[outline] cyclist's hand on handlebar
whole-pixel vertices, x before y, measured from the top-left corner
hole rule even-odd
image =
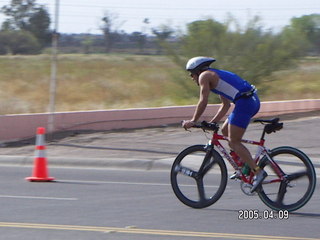
[[[182,123],[182,127],[186,130],[194,126],[195,126],[196,123],[190,120],[183,120]]]

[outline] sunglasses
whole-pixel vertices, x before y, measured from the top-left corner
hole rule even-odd
[[[189,75],[191,77],[197,76],[197,74],[195,73],[190,72]]]

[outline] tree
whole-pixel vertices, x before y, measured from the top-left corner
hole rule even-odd
[[[113,46],[120,38],[119,30],[123,22],[120,23],[118,20],[118,15],[114,13],[106,11],[103,18],[102,17],[103,25],[101,28],[102,31],[105,39],[106,53],[110,52]]]
[[[11,0],[11,1],[10,5],[5,5],[7,6],[2,7],[1,11],[7,16],[10,18],[6,20],[2,26],[6,28],[3,30],[25,30],[25,29],[29,23],[29,20],[32,15],[34,11],[35,5],[35,0]]]
[[[303,55],[305,43],[304,38],[297,35],[290,29],[286,29],[282,32],[274,34],[271,30],[265,32],[260,24],[258,17],[253,17],[242,29],[237,22],[220,23],[212,19],[193,22],[187,25],[187,32],[180,39],[180,49],[171,49],[171,58],[180,66],[184,69],[186,62],[188,58],[201,55],[206,56],[214,56],[218,61],[214,63],[214,67],[225,69],[235,72],[245,79],[254,84],[258,84],[262,79],[270,75],[275,71],[287,68]],[[177,77],[176,80],[186,89],[190,90],[190,97],[197,95],[197,91],[192,91],[188,83],[183,79]],[[234,24],[237,28],[229,28]],[[260,87],[260,93],[264,91]]]
[[[29,20],[29,24],[26,26],[25,30],[26,30],[32,33],[38,40],[42,48],[51,44],[51,40],[52,32],[50,29],[51,20],[48,11],[43,7],[41,6],[36,8],[34,12],[31,16]]]
[[[152,29],[152,33],[156,36],[156,40],[158,47],[157,55],[162,53],[162,50],[167,40],[170,38],[174,31],[173,30],[170,26],[166,25],[162,25],[157,29]]]
[[[212,19],[202,20],[193,22],[187,25],[187,34],[181,38],[183,52],[186,56],[191,57],[197,55],[213,55],[217,56],[226,35],[227,29],[225,25],[218,22]]]
[[[50,23],[51,23],[49,14],[45,7],[40,5],[36,4],[35,0],[11,0],[11,4],[2,7],[1,11],[9,18],[2,24],[2,30],[12,30],[17,31],[21,30],[30,32],[36,38],[42,48],[47,45],[51,42],[51,32],[49,29]]]
[[[291,20],[291,24],[287,27],[287,31],[290,30],[295,32],[301,36],[298,37],[305,37],[307,41],[308,41],[310,45],[308,50],[310,51],[308,52],[314,52],[318,54],[320,54],[320,14],[310,14],[312,15],[307,15],[297,18],[292,18]]]
[[[3,54],[7,54],[9,53],[14,55],[17,54],[38,54],[40,50],[40,47],[38,42],[34,36],[29,32],[22,30],[20,31],[1,31],[0,33],[0,37],[1,53]]]
[[[93,44],[93,36],[89,34],[85,34],[83,37],[83,41],[82,39],[81,43],[83,47],[83,51],[85,54],[89,54],[91,52],[91,48]]]
[[[133,32],[130,36],[130,40],[132,40],[132,41],[137,43],[140,53],[143,53],[147,39],[146,35],[141,32]]]

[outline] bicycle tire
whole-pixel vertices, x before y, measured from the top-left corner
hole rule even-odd
[[[205,145],[194,145],[183,150],[176,158],[171,169],[171,184],[173,191],[178,199],[187,206],[194,208],[204,208],[209,206],[216,202],[222,195],[226,187],[227,181],[227,169],[224,161],[219,153],[213,149],[207,150]],[[204,158],[207,156],[210,161],[204,164]],[[199,169],[204,169],[200,174]]]
[[[268,176],[264,181],[258,194],[261,200],[269,207],[274,210],[286,210],[290,212],[297,210],[304,206],[311,198],[315,189],[316,183],[316,175],[314,167],[308,156],[301,151],[292,147],[284,146],[273,149],[269,155],[278,165],[287,177],[282,181],[266,184],[275,177],[275,171],[266,155],[260,160],[259,166],[268,172]]]

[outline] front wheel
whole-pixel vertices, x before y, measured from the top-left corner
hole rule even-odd
[[[262,168],[268,173],[268,177],[264,181],[261,189],[258,193],[261,200],[269,207],[275,210],[281,210],[294,211],[304,206],[311,198],[315,189],[316,183],[316,175],[314,167],[308,156],[299,150],[291,147],[279,147],[272,150],[271,153],[262,158],[259,164],[260,168]],[[283,179],[278,175],[283,175]],[[272,162],[269,158],[273,160]]]
[[[227,181],[227,171],[226,166],[220,154],[213,149],[209,149],[204,145],[195,145],[186,149],[179,154],[172,165],[171,172],[171,182],[172,188],[175,194],[180,201],[188,206],[195,208],[204,208],[209,206],[216,202],[222,195],[226,187]]]

